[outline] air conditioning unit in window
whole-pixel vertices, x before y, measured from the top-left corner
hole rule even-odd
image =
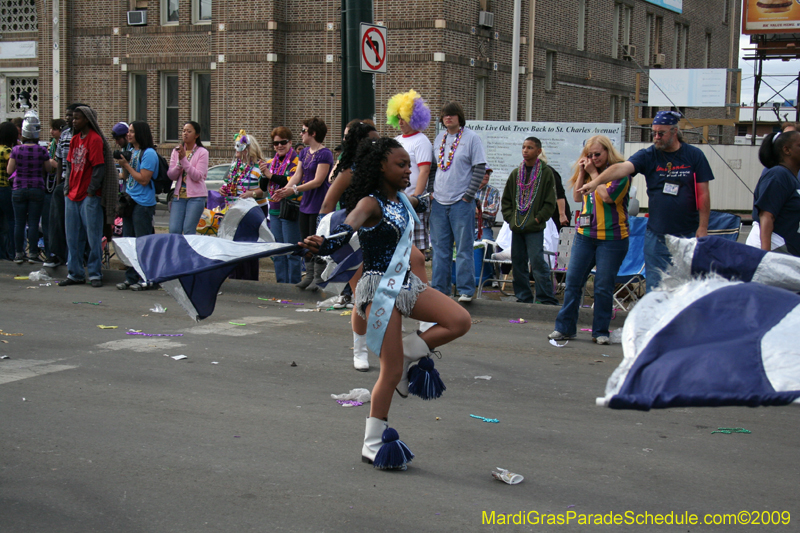
[[[654,54],[653,63],[653,67],[656,68],[662,68],[664,65],[666,60],[665,58],[665,54],[661,53],[656,53],[658,54]]]
[[[636,55],[636,46],[629,44],[627,45],[623,45],[623,59],[628,60],[633,60]]]
[[[479,25],[490,28],[493,27],[494,16],[494,12],[483,11],[479,11]]]
[[[127,11],[127,22],[129,26],[147,25],[147,10],[137,10],[135,11]]]

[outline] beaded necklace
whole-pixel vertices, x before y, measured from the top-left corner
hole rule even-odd
[[[231,168],[229,181],[228,192],[227,196],[232,197],[237,197],[239,194],[239,183],[244,176],[249,176],[254,164],[250,162],[246,163],[239,159],[233,161]],[[241,192],[245,192],[243,188]]]
[[[541,180],[537,179],[541,176],[541,163],[538,159],[528,175],[528,180],[525,179],[525,162],[523,161],[518,169],[517,184],[517,199],[516,197],[517,208],[515,211],[515,224],[520,228],[524,227],[532,211],[531,207],[536,197]],[[524,216],[520,222],[520,214],[524,214]]]
[[[270,174],[284,176],[290,162],[294,159],[295,155],[294,149],[290,148],[289,152],[284,157],[283,161],[281,163],[277,155],[272,159],[270,166]],[[267,193],[271,201],[275,193],[282,187],[270,179]]]
[[[450,168],[456,151],[460,143],[463,132],[463,128],[460,128],[451,147],[446,162],[444,159],[444,154],[447,136],[449,134],[445,131],[442,140],[439,150],[439,160],[438,165],[441,170],[446,171]]]

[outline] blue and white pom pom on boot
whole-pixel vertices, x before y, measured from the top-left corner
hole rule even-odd
[[[429,356],[430,352],[428,345],[419,336],[419,331],[416,332],[403,338],[403,344],[404,362],[401,381],[397,385],[396,389],[399,395],[404,398],[408,397],[409,391],[409,365],[413,363]]]
[[[409,381],[408,392],[425,400],[438,399],[446,388],[437,370],[435,369],[432,357],[425,357],[415,365],[409,369],[407,377]]]
[[[399,440],[399,436],[396,430],[388,427],[388,422],[371,416],[366,422],[366,427],[364,445],[362,449],[362,461],[374,465],[375,468],[386,469],[407,470],[407,465],[415,456],[403,441]]]

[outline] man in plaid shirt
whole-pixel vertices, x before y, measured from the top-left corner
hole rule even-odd
[[[484,176],[475,199],[476,203],[476,240],[483,238],[493,239],[493,227],[500,205],[500,194],[498,189],[488,184],[493,170],[490,168],[486,168]]]

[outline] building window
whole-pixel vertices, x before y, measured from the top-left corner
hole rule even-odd
[[[555,66],[556,55],[556,51],[546,50],[545,81],[545,90],[553,90],[554,84],[555,72],[556,64]]]
[[[192,8],[193,12],[193,23],[197,24],[210,23],[212,18],[212,0],[193,0],[193,4]]]
[[[710,68],[711,60],[711,46],[712,38],[711,40],[712,33],[705,33],[705,40],[704,63],[704,68]]]
[[[161,129],[161,137],[162,141],[178,141],[181,137],[180,133],[179,114],[179,78],[177,73],[162,73],[161,80],[161,114],[162,118]]]
[[[644,50],[643,65],[647,66],[651,65],[653,52],[652,43],[654,28],[654,15],[649,12],[646,16],[646,29],[644,45],[645,46]]]
[[[131,122],[136,121],[147,121],[147,77],[146,73],[131,73],[129,76],[129,119]]]
[[[162,10],[162,24],[166,25],[179,24],[179,0],[161,0]]]
[[[38,21],[35,0],[0,0],[0,34],[27,32],[34,32],[38,31]]]
[[[652,50],[654,59],[654,63],[658,63],[655,60],[662,52],[663,19],[662,17],[655,17],[655,24],[652,36]],[[663,66],[663,63],[659,66]]]
[[[29,77],[6,77],[6,107],[8,115],[17,114],[23,114],[29,105],[30,109],[38,110],[38,77],[33,76]]]
[[[741,136],[743,137],[747,135],[747,131],[748,129],[747,125],[743,125],[741,124],[737,126],[737,136]]]
[[[632,7],[619,3],[615,3],[614,8],[614,15],[612,39],[612,52],[611,57],[618,58],[623,54],[627,53],[631,40],[631,31],[632,11]]]
[[[610,98],[609,115],[609,120],[612,124],[617,122],[617,96],[613,94]]]
[[[576,46],[578,50],[585,50],[586,21],[586,4],[587,0],[578,0],[578,9],[577,32],[577,44]]]
[[[729,20],[729,6],[730,0],[723,0],[722,19],[723,24],[728,24]]]
[[[192,119],[201,125],[201,140],[204,142],[210,142],[211,104],[211,74],[206,72],[194,72],[192,78]]]
[[[674,42],[674,47],[673,68],[678,68],[682,69],[686,68],[689,27],[679,23],[675,23]]]
[[[486,77],[477,77],[476,82],[476,96],[475,119],[478,120],[485,120],[485,97]]]

